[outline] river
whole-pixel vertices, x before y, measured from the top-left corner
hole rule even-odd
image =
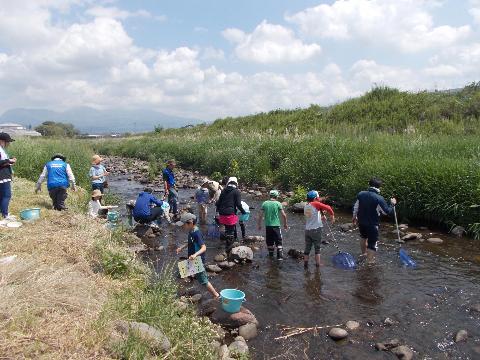
[[[382,226],[382,237],[376,265],[359,267],[352,271],[339,270],[331,265],[331,256],[337,252],[331,243],[322,247],[323,267],[318,271],[314,268],[312,259],[309,271],[305,271],[302,262],[289,258],[282,262],[268,258],[265,245],[261,243],[252,264],[241,265],[210,278],[217,290],[236,287],[246,293],[246,307],[255,314],[260,323],[259,336],[248,342],[255,359],[394,359],[392,354],[375,350],[374,343],[396,338],[414,350],[416,359],[480,359],[480,313],[470,310],[473,305],[480,304],[480,252],[478,243],[470,239],[460,239],[437,233],[445,242],[439,245],[415,241],[403,245],[419,266],[415,269],[404,269],[399,262],[397,245],[392,234],[393,226],[386,222]],[[309,333],[282,340],[274,340],[282,334],[276,325],[307,327],[340,324],[356,319],[362,326],[357,330],[351,331],[346,341],[337,343],[328,338],[326,331],[320,330],[317,335]],[[168,232],[163,239],[164,250],[144,255],[146,260],[151,261],[159,270],[167,261],[177,258],[175,248],[185,241],[186,235],[177,229]],[[288,213],[290,230],[283,233],[285,251],[291,248],[302,250],[304,242],[303,219],[301,215]],[[135,181],[127,181],[127,176],[115,176],[110,179],[110,189],[125,201],[134,198],[144,186]],[[340,248],[357,256],[359,252],[357,231],[342,233],[335,225],[334,234]],[[207,263],[224,248],[220,240],[208,240]],[[454,343],[454,334],[463,328],[469,332],[468,342]],[[245,201],[252,207],[252,219],[256,218],[260,201],[246,197]],[[180,190],[181,204],[190,203],[193,190]],[[262,235],[251,219],[247,231],[248,235]],[[338,224],[350,221],[349,214],[341,213],[336,215]],[[408,229],[431,237],[429,230]],[[389,326],[383,323],[387,317],[395,323]],[[331,242],[332,236],[327,234],[326,239]],[[210,218],[214,208],[210,208]]]

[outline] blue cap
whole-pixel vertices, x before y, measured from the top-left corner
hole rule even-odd
[[[312,190],[307,193],[307,199],[315,199],[319,197],[319,195],[317,191],[313,190]]]

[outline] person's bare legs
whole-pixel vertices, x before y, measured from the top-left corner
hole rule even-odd
[[[307,268],[308,268],[309,256],[310,255],[305,255],[305,253],[303,258],[304,262],[304,267]]]
[[[367,239],[365,239],[361,238],[360,241],[361,255],[363,256],[367,255]]]
[[[207,286],[206,284],[207,289],[212,295],[215,298],[219,298],[219,296],[220,296],[216,290],[210,282],[208,282]]]
[[[321,261],[321,257],[320,254],[315,254],[315,258],[316,266],[319,267],[323,265]]]

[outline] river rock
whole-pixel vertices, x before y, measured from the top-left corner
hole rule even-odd
[[[249,353],[249,349],[248,346],[245,341],[236,340],[230,344],[228,348],[230,353],[241,356],[243,355],[247,355]]]
[[[347,321],[345,325],[346,328],[351,331],[358,329],[360,327],[360,323],[356,321]]]
[[[133,230],[134,234],[138,237],[140,238],[144,238],[149,237],[152,233],[153,235],[153,229],[149,226],[145,225],[137,224]]]
[[[340,225],[339,227],[342,232],[347,232],[354,229],[355,227],[355,225],[354,224],[350,222],[351,223],[345,223]]]
[[[115,330],[122,334],[122,335],[127,336],[130,331],[134,332],[140,337],[150,344],[151,348],[156,351],[167,352],[170,350],[171,346],[169,339],[164,335],[162,331],[147,324],[141,322],[137,322],[117,321],[115,325]]]
[[[341,328],[333,327],[328,333],[328,334],[332,339],[336,341],[341,340],[347,337],[348,336],[348,332],[345,330]]]
[[[200,301],[202,298],[202,294],[198,294],[200,293],[193,295],[190,299],[190,300],[192,303],[196,303],[200,302]]]
[[[214,340],[211,344],[212,347],[217,353],[222,344],[216,340]]]
[[[303,252],[296,249],[289,249],[287,253],[288,255],[289,256],[295,259],[303,259],[304,255]]]
[[[176,300],[175,303],[175,305],[180,312],[184,311],[188,308],[188,304],[187,304],[184,302],[180,300]]]
[[[418,233],[408,233],[408,234],[402,237],[401,239],[405,241],[418,240],[419,240],[423,237],[422,234]]]
[[[239,335],[245,339],[246,340],[250,340],[256,337],[258,332],[257,331],[257,325],[253,323],[247,323],[249,324],[242,325],[239,329]]]
[[[209,317],[212,322],[221,326],[227,329],[237,329],[241,326],[249,323],[253,323],[258,326],[259,325],[258,321],[254,315],[249,310],[242,306],[239,312],[233,314],[226,312],[223,310],[219,301],[215,301],[216,305],[208,301],[207,304],[202,304],[202,308],[200,312],[204,314]],[[212,307],[216,307],[212,312]]]
[[[221,272],[222,270],[218,265],[214,265],[210,264],[211,265],[206,265],[206,270],[210,272],[217,273]]]
[[[223,254],[219,254],[215,256],[214,261],[218,262],[222,262],[226,260],[226,256]]]
[[[474,304],[470,306],[470,312],[473,312],[480,313],[480,303],[476,303],[478,304]]]
[[[241,260],[252,261],[253,259],[253,252],[251,248],[246,246],[236,246],[238,247],[234,247],[231,251],[231,255],[232,259],[237,260]]]
[[[254,194],[254,196],[258,197],[262,197],[263,195],[261,191],[255,191]]]
[[[461,226],[456,226],[451,230],[451,234],[458,237],[463,237],[466,232],[465,228]]]
[[[397,356],[398,359],[407,360],[411,360],[413,357],[413,351],[407,346],[403,345],[394,348],[390,350],[393,354]]]
[[[225,261],[218,263],[218,266],[222,269],[230,269],[236,265],[236,263],[234,262]]]
[[[265,238],[262,236],[247,236],[242,240],[245,242],[261,242],[265,241]]]
[[[400,346],[400,342],[397,338],[386,341],[387,342],[377,343],[375,344],[375,348],[380,351],[387,351],[393,348]]]
[[[230,353],[229,349],[227,345],[223,345],[219,347],[217,352],[219,360],[226,360],[230,357]]]
[[[304,211],[304,207],[308,204],[305,202],[299,202],[301,203],[297,203],[292,206],[291,209],[294,213],[303,213]]]
[[[434,244],[442,244],[443,242],[443,240],[439,238],[429,238],[428,237],[427,242]]]
[[[388,317],[384,319],[383,324],[386,326],[392,326],[396,324],[396,322],[392,319]]]
[[[408,226],[409,228],[408,224],[399,224],[398,228],[400,229],[398,230],[405,231],[408,229]]]
[[[467,340],[468,338],[468,332],[465,330],[459,330],[455,335],[454,339],[456,343],[461,342],[463,342]]]

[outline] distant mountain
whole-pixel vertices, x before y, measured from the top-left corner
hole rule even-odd
[[[201,122],[200,120],[167,115],[153,110],[118,110],[114,109],[106,110],[99,110],[88,107],[77,107],[62,112],[58,112],[44,109],[32,109],[18,108],[8,110],[0,116],[0,123],[17,123],[26,126],[32,125],[33,128],[45,121],[52,121],[68,123],[72,124],[83,133],[87,133],[92,134],[138,132],[153,131],[156,126],[160,126],[166,128],[177,128],[192,124],[197,124]]]

